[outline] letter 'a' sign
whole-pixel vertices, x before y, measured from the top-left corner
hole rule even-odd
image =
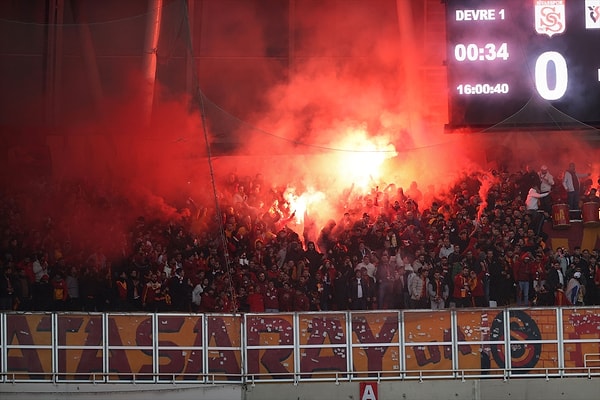
[[[377,383],[378,382],[360,382],[360,394],[359,399],[362,400],[378,400]]]

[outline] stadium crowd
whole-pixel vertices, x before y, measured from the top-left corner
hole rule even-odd
[[[208,208],[188,199],[177,218],[160,218],[127,208],[127,201],[116,195],[96,192],[95,186],[64,182],[50,190],[44,188],[44,196],[53,196],[69,207],[87,209],[131,223],[128,232],[122,236],[107,234],[107,241],[99,244],[68,234],[59,209],[34,224],[25,218],[40,197],[29,194],[27,200],[15,193],[3,193],[0,205],[2,233],[1,251],[0,309],[22,311],[263,312],[389,309],[434,309],[452,307],[596,305],[600,303],[600,270],[599,249],[550,248],[543,222],[552,219],[551,204],[566,203],[578,208],[585,202],[600,202],[591,179],[574,171],[574,165],[559,179],[548,175],[547,168],[465,174],[460,181],[439,193],[422,193],[415,181],[406,190],[393,184],[373,188],[366,194],[347,195],[339,199],[340,213],[318,229],[306,214],[302,233],[288,227],[295,216],[281,189],[269,184],[262,175],[240,177],[232,173],[217,185],[221,221]]]

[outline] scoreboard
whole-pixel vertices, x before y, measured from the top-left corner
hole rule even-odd
[[[448,80],[449,118],[448,131],[484,131],[488,129],[567,129],[600,127],[600,0],[446,0],[446,61]]]

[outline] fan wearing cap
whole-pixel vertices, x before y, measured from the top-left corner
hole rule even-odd
[[[554,185],[555,184],[553,175],[548,171],[548,167],[546,165],[542,165],[538,173],[540,180],[540,193],[542,194],[551,192]],[[540,209],[546,212],[551,216],[552,210],[551,211],[552,204],[552,200],[550,195],[549,195],[540,199]]]
[[[582,284],[582,273],[577,269],[571,278],[568,283],[565,292],[567,298],[569,303],[573,305],[584,305],[583,301],[585,294],[585,285]]]

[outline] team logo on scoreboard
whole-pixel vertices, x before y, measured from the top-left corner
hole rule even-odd
[[[565,0],[535,0],[535,22],[536,32],[540,34],[545,34],[551,37],[556,34],[564,33],[566,24],[565,9]]]
[[[600,0],[585,0],[586,29],[600,29]]]

